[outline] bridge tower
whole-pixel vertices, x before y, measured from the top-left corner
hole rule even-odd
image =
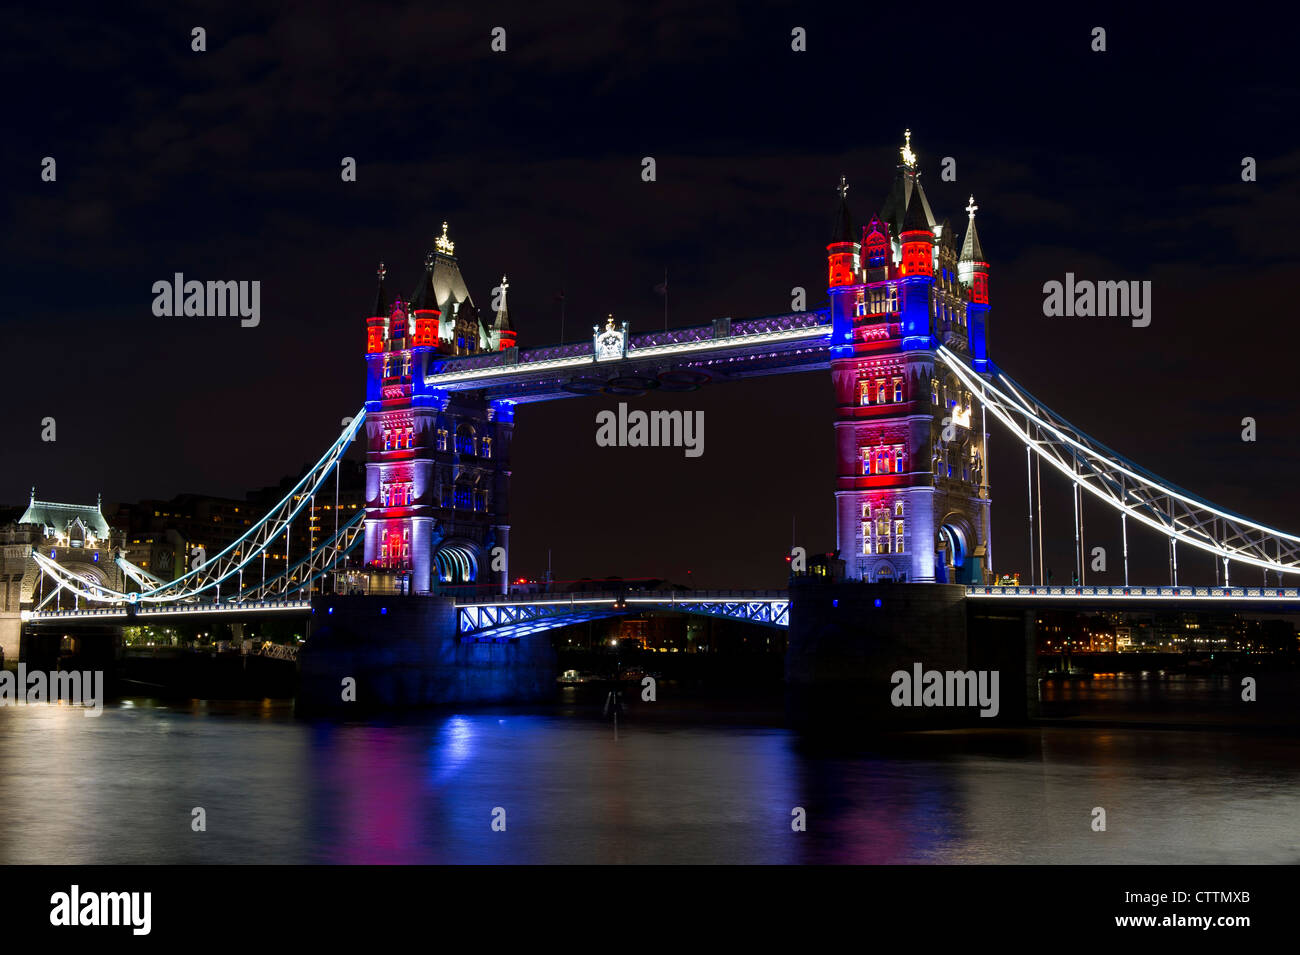
[[[975,230],[973,198],[967,208],[969,219],[960,255],[949,221],[936,222],[921,181],[908,130],[894,181],[881,211],[855,234],[843,177],[833,240],[827,247],[832,335],[831,371],[836,394],[837,476],[837,546],[849,577],[873,581],[981,583],[990,571],[990,507],[984,419],[972,396],[946,368],[935,350],[941,345],[970,358],[981,371],[987,369],[988,268]]]
[[[445,222],[434,249],[426,255],[422,276],[408,304],[399,297],[389,303],[384,284],[386,269],[380,263],[378,299],[367,322],[366,509],[363,555],[371,593],[425,594],[466,585],[487,585],[504,592],[508,580],[510,448],[513,430],[513,403],[487,400],[472,392],[448,393],[425,386],[430,362],[471,356],[513,345],[515,332],[505,313],[503,288],[496,323],[490,329],[480,317],[463,279]]]

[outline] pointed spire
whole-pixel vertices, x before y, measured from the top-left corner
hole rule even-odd
[[[32,486],[31,491],[31,495],[29,501],[30,505],[35,503],[35,486]]]
[[[381,261],[378,266],[377,271],[377,292],[376,303],[372,312],[372,316],[379,316],[386,317],[388,313],[388,300],[384,285],[386,273],[386,268],[385,263]]]
[[[847,200],[847,194],[849,187],[846,177],[842,175],[837,186],[837,194],[841,197],[835,220],[832,242],[853,242],[854,238],[852,226],[852,219]]]
[[[412,294],[410,303],[412,311],[429,310],[438,310],[436,291],[433,284],[433,274],[436,258],[435,253],[431,251],[426,253],[425,260],[425,271],[416,289]]]
[[[507,293],[509,285],[506,275],[503,274],[500,285],[501,293],[501,306],[496,312],[496,317],[493,325],[493,329],[499,331],[508,331],[512,330],[509,318],[507,302]]]
[[[906,208],[899,231],[900,235],[909,232],[921,231],[930,232],[931,225],[923,196],[919,188],[914,188]]]
[[[978,208],[972,195],[966,208],[969,215],[968,229],[964,239],[959,261],[964,262],[986,262],[979,240],[975,224],[975,213]]]

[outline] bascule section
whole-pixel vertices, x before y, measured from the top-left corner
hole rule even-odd
[[[938,350],[947,347],[982,374],[988,373],[988,268],[976,230],[974,198],[966,208],[968,219],[960,245],[950,220],[936,220],[920,178],[908,130],[894,180],[880,211],[855,231],[843,177],[833,239],[827,247],[831,330],[830,365],[835,392],[837,546],[849,577],[871,582],[984,583],[990,556],[990,505],[984,420],[971,391],[945,363]]]
[[[388,298],[385,286],[386,268],[380,263],[377,299],[366,324],[366,503],[364,541],[366,588],[370,594],[429,594],[443,591],[458,593],[486,585],[504,591],[508,578],[509,516],[509,460],[515,405],[472,391],[446,391],[426,382],[431,364],[461,357],[515,350],[516,335],[509,316],[505,275],[493,295],[493,317],[489,323],[480,315],[463,278],[445,222],[409,299]]]

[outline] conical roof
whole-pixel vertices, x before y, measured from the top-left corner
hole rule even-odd
[[[427,253],[425,260],[425,268],[420,280],[410,299],[412,311],[430,311],[438,309],[438,305],[433,283],[434,257],[433,253]]]
[[[968,227],[963,243],[959,261],[966,262],[986,262],[981,246],[975,224],[975,218],[973,212],[970,216]]]
[[[929,233],[934,223],[924,200],[923,194],[918,183],[911,192],[911,197],[906,209],[899,231],[900,235],[908,232],[923,231]]]

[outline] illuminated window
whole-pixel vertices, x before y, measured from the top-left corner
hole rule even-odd
[[[455,489],[455,509],[470,510],[472,506],[471,488],[458,485]]]
[[[457,431],[455,439],[455,449],[457,453],[470,455],[474,455],[474,436],[472,431],[468,427],[464,427]]]
[[[876,403],[883,403],[886,401],[885,392],[885,383],[883,379],[877,382],[876,395]]]
[[[410,450],[413,446],[413,428],[405,428],[405,448]]]
[[[865,520],[861,523],[862,541],[862,554],[870,554],[870,522]]]
[[[931,379],[931,398],[932,404],[940,404],[939,389],[939,384],[937,379]]]
[[[438,429],[437,434],[437,450],[442,451],[448,451],[448,431],[445,429]]]
[[[904,454],[901,446],[894,446],[894,473],[902,473],[903,469],[903,460]]]
[[[893,378],[893,402],[900,402],[903,400],[902,379],[900,378]]]
[[[485,458],[491,458],[492,440],[491,438],[486,436],[481,439],[480,448],[481,456]]]
[[[384,428],[383,433],[383,448],[386,452],[392,449],[392,434],[390,430]]]
[[[870,404],[870,382],[864,379],[859,382],[859,401],[860,405],[866,405]]]
[[[402,369],[402,376],[409,376],[411,372],[411,360],[409,355],[403,356]]]
[[[871,468],[871,449],[863,447],[862,452],[863,463],[862,461],[862,473],[865,475],[869,475],[872,473]]]
[[[895,537],[894,549],[895,553],[904,553],[904,528],[903,503],[896,503],[894,509],[894,539]]]
[[[881,554],[890,554],[889,521],[887,515],[887,509],[881,509],[882,516],[877,519],[876,524],[876,553]]]

